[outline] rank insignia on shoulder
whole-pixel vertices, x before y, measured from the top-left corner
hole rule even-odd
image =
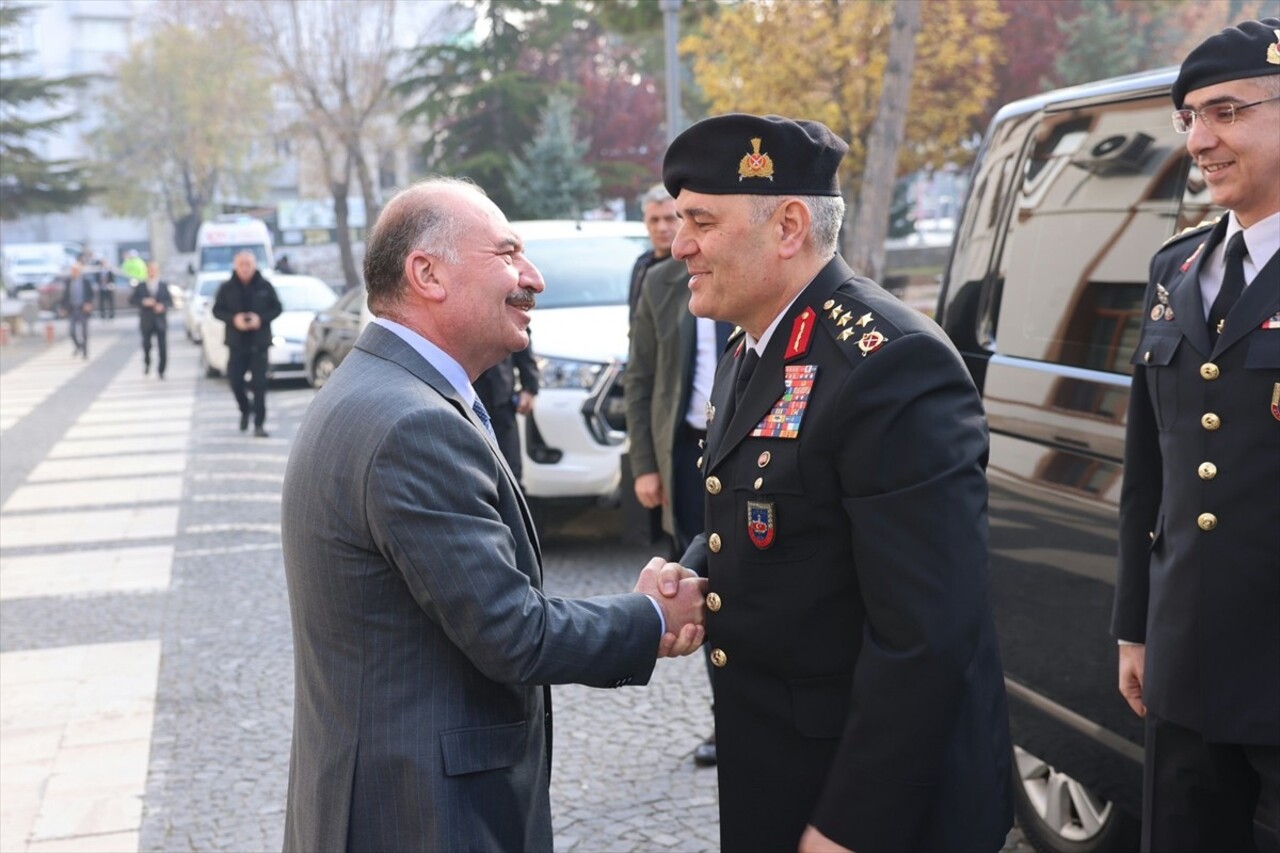
[[[868,312],[859,317],[855,325],[860,328],[866,327],[873,319],[871,312]]]
[[[857,345],[864,357],[882,347],[888,340],[884,334],[873,329],[862,336]]]
[[[1260,328],[1264,330],[1271,330],[1280,329],[1280,313],[1276,313],[1262,323]]]
[[[772,545],[776,531],[775,508],[773,502],[765,502],[747,501],[747,531],[752,544],[760,550],[768,549]]]
[[[767,153],[761,153],[760,148],[762,137],[751,138],[752,151],[741,158],[739,165],[739,179],[740,183],[744,178],[765,178],[773,182],[773,161]]]
[[[785,389],[782,396],[775,402],[770,411],[756,426],[750,434],[753,437],[792,439],[798,438],[801,422],[803,418],[818,369],[818,365],[805,364],[801,365],[784,365],[784,374]]]
[[[812,308],[806,307],[795,319],[791,332],[788,338],[788,346],[784,354],[784,362],[806,355],[809,351],[816,315]]]
[[[1280,422],[1280,381],[1274,384],[1270,410],[1274,418]]]

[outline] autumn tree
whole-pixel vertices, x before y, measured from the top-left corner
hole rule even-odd
[[[13,219],[29,213],[46,213],[71,209],[85,202],[91,193],[84,164],[62,160],[50,160],[37,151],[38,139],[58,130],[74,117],[73,113],[37,114],[42,110],[57,107],[68,94],[87,85],[88,79],[82,76],[45,78],[17,73],[13,68],[26,54],[11,49],[11,37],[14,29],[34,8],[4,5],[0,9],[0,67],[5,68],[0,86],[0,218]]]
[[[840,172],[845,199],[855,210],[865,181],[883,181],[890,185],[897,175],[867,173],[867,141],[878,110],[886,63],[893,3],[759,2],[730,7],[706,23],[702,32],[682,40],[681,52],[694,58],[695,79],[713,112],[777,113],[822,121],[851,145]],[[995,0],[973,0],[965,3],[925,0],[922,12],[923,27],[917,37],[917,59],[906,109],[906,126],[896,171],[902,173],[971,157],[970,145],[994,91],[994,68],[1002,56],[998,31],[1004,19]]]
[[[396,21],[396,0],[376,0],[308,4],[278,0],[257,0],[250,8],[258,41],[293,103],[295,133],[311,137],[334,204],[338,247],[348,288],[360,282],[354,259],[348,199],[353,174],[363,199],[367,222],[375,221],[379,207],[379,196],[368,154],[381,118],[393,125],[394,102],[391,97],[396,51],[393,38]]]
[[[543,112],[538,131],[519,156],[513,158],[508,184],[513,199],[512,216],[523,219],[578,218],[598,201],[599,181],[591,167],[582,162],[590,142],[577,137],[574,132],[573,99],[560,93],[551,95]]]
[[[158,21],[145,39],[137,42],[117,67],[116,84],[103,92],[103,124],[93,137],[97,158],[96,175],[105,189],[103,203],[112,213],[146,216],[159,204],[174,227],[174,242],[180,251],[190,251],[206,210],[219,192],[250,197],[261,185],[267,166],[260,153],[272,107],[267,74],[241,20],[231,16],[216,16],[198,28],[173,20]]]

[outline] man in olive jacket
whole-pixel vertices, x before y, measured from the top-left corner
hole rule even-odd
[[[246,251],[235,256],[233,275],[219,287],[212,310],[215,317],[226,324],[226,344],[229,350],[227,373],[230,385],[240,410],[239,430],[246,432],[252,412],[256,437],[268,437],[265,429],[268,352],[272,338],[270,322],[282,313],[282,306],[272,285],[258,272],[255,255]],[[245,371],[250,373],[250,387],[253,392],[252,405],[246,392]]]

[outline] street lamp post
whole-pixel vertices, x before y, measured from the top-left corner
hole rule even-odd
[[[676,47],[678,39],[678,13],[682,0],[659,0],[659,6],[664,19],[665,52],[666,122],[668,143],[672,142],[682,128],[680,101],[679,65]]]

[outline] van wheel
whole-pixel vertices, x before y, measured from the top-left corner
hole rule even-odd
[[[1102,799],[1072,777],[1059,772],[1039,758],[1015,745],[1013,768],[1015,809],[1019,824],[1031,845],[1041,853],[1121,853],[1138,849],[1140,822],[1110,802]]]

